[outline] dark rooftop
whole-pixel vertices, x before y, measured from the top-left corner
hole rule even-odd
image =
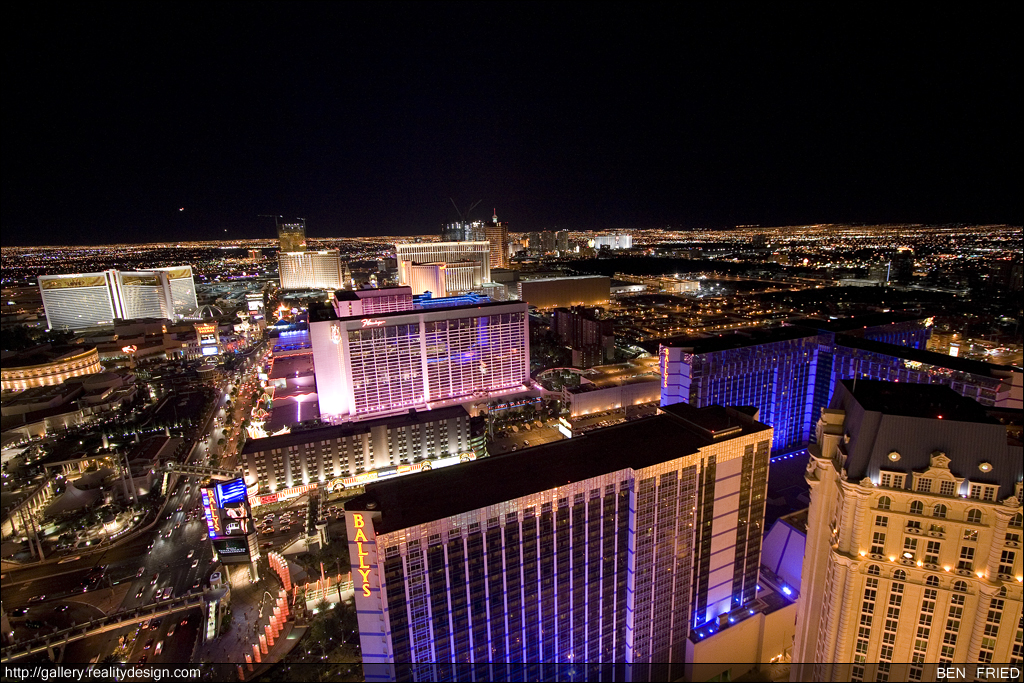
[[[247,441],[242,450],[242,454],[263,452],[269,449],[282,448],[370,432],[372,428],[386,425],[394,428],[437,421],[468,417],[467,411],[460,405],[425,411],[415,411],[369,420],[350,422]]]
[[[96,347],[78,344],[54,345],[47,343],[16,353],[7,355],[3,359],[3,365],[5,369],[21,367],[28,367],[45,364],[85,353]]]
[[[692,349],[694,353],[701,354],[764,344],[774,343],[818,335],[818,330],[806,327],[794,326],[784,326],[769,328],[751,328],[712,337],[686,336],[671,337],[644,342],[639,345],[653,353],[657,353],[659,345]]]
[[[448,517],[567,484],[630,468],[639,469],[694,453],[723,436],[736,436],[770,429],[742,413],[718,406],[697,409],[685,404],[675,404],[659,415],[604,429],[597,433],[534,447],[521,452],[495,456],[438,470],[367,485],[366,492],[345,504],[346,510],[379,510],[383,513],[378,532],[385,533]]]
[[[842,445],[846,455],[845,467],[852,482],[867,477],[875,478],[881,469],[900,472],[920,472],[928,469],[933,452],[944,452],[950,459],[950,470],[955,476],[967,478],[974,483],[999,484],[999,500],[1014,494],[1014,486],[1022,476],[1022,450],[1019,442],[1009,437],[1007,424],[991,416],[986,408],[942,385],[885,382],[857,379],[838,382],[830,407],[845,410],[845,429],[850,441]],[[888,456],[894,451],[900,455],[896,461]],[[992,467],[981,468],[986,463]]]
[[[964,372],[991,377],[1003,376],[1012,370],[1013,366],[992,364],[904,346],[900,346],[861,338],[848,335],[836,334],[836,345],[884,354],[922,363]]]
[[[842,381],[843,385],[852,392],[857,401],[867,410],[893,415],[992,424],[998,422],[988,415],[985,407],[974,400],[963,396],[944,385],[920,384],[851,379]]]
[[[924,325],[925,316],[918,314],[895,312],[884,313],[880,312],[873,312],[854,315],[849,317],[836,319],[798,318],[790,321],[793,325],[816,328],[833,332],[845,332],[893,324],[920,321]]]

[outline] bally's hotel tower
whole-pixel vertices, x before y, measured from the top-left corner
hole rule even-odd
[[[422,474],[367,485],[366,492],[345,505],[365,680],[566,680],[675,680],[682,676],[693,628],[740,613],[756,601],[771,429],[757,420],[754,411],[710,406],[700,409],[679,403],[661,414],[587,435]]]

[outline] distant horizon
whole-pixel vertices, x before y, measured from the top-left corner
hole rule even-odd
[[[833,222],[795,223],[772,225],[747,224],[743,225],[687,227],[667,226],[663,227],[651,226],[636,228],[617,227],[595,228],[543,228],[523,230],[510,230],[509,235],[548,231],[565,230],[572,232],[590,232],[594,233],[659,231],[674,232],[725,232],[756,229],[770,232],[775,230],[809,228],[832,226],[839,227],[877,227],[935,228],[955,226],[975,228],[989,227],[996,228],[1024,229],[1022,225],[997,222],[915,222],[903,221],[881,222],[839,221]],[[223,243],[264,241],[278,242],[277,234],[253,237],[234,237],[230,236],[208,239],[155,240],[146,242],[122,241],[99,243],[0,244],[1,249],[38,249],[67,247],[86,248],[95,248],[131,245],[138,246],[161,245],[167,246],[180,245],[218,245],[231,248]],[[393,238],[440,237],[440,224],[436,232],[416,232],[375,235],[332,235],[328,236],[311,234],[307,231],[306,238],[317,240],[374,240],[386,242]]]

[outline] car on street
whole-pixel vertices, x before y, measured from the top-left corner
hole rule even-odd
[[[46,595],[38,595],[30,598],[29,598],[28,602],[31,603],[41,602],[45,600]]]
[[[168,637],[172,637],[174,634],[178,624],[174,623],[173,622],[168,630],[167,635]]]
[[[162,640],[157,643],[155,650],[155,654],[160,655],[163,649],[163,640]]]
[[[137,572],[136,574],[136,578],[141,578],[142,576],[145,572],[145,567],[140,567]]]
[[[135,594],[136,599],[140,599],[144,593],[146,588],[142,587],[137,591],[136,596]]]
[[[188,558],[192,558],[196,550],[192,549],[188,552],[187,556]]]
[[[158,571],[156,574],[155,572],[151,580],[150,585],[155,585],[158,580],[160,575]]]
[[[152,637],[145,642],[144,649],[147,650],[151,648],[153,646],[154,640]]]
[[[198,566],[199,562],[198,558],[196,559],[194,559],[191,565],[192,568],[196,568]]]
[[[63,605],[59,605],[54,608],[54,612],[61,613],[70,609],[70,606],[66,604],[61,604]]]
[[[11,616],[16,617],[20,617],[25,615],[28,611],[28,607],[22,607],[14,609],[11,613]]]

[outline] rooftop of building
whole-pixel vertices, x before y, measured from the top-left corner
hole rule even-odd
[[[914,322],[920,322],[923,328],[926,317],[919,314],[896,312],[872,312],[854,315],[844,318],[829,319],[811,318],[796,318],[789,321],[794,325],[815,328],[836,332],[849,332],[866,328],[879,327],[886,325]]]
[[[568,276],[564,276],[549,277],[530,279],[522,279],[519,281],[523,283],[540,284],[550,283],[556,281],[592,279],[602,279],[610,281],[612,279],[608,276],[602,275],[590,275]]]
[[[46,343],[12,354],[4,354],[3,359],[3,368],[6,370],[50,364],[94,350],[96,346],[77,344],[53,345]]]
[[[950,470],[955,476],[968,479],[973,483],[999,484],[1001,498],[1011,495],[1024,470],[1021,447],[1008,437],[1007,425],[991,415],[985,407],[943,385],[886,382],[859,379],[838,382],[830,407],[845,410],[844,428],[850,439],[841,446],[846,455],[845,469],[850,480],[856,482],[867,476],[875,481],[880,470],[900,472],[922,472],[931,466],[931,456],[940,451],[950,458]]]
[[[436,313],[442,310],[446,311],[473,310],[513,306],[517,305],[525,309],[526,303],[517,301],[509,301],[507,302],[494,302],[467,304],[443,309],[417,310],[408,310],[373,314],[374,319],[385,319],[392,317],[415,315],[426,313]],[[325,304],[310,304],[309,311],[309,322],[314,323],[335,320],[357,320],[367,317],[364,315],[339,318],[334,311],[332,306]]]
[[[407,286],[391,286],[393,287],[368,288],[364,288],[357,290],[336,290],[334,294],[335,299],[339,301],[357,301],[365,298],[385,296],[396,296],[406,294],[411,295],[411,287]]]
[[[799,326],[783,326],[770,328],[749,328],[711,337],[695,336],[677,336],[644,342],[638,345],[652,353],[657,353],[659,345],[687,349],[696,354],[710,353],[739,348],[786,341],[818,335],[818,330],[812,328]]]
[[[468,412],[460,405],[425,411],[410,411],[406,413],[364,421],[350,422],[247,441],[242,450],[242,454],[263,452],[269,449],[281,448],[360,434],[368,433],[375,427],[386,426],[393,429],[407,426],[460,418],[469,418]]]
[[[895,345],[843,334],[836,334],[836,345],[899,357],[907,360],[988,377],[998,377],[1003,376],[1012,371],[1021,372],[1022,370],[1013,366],[992,364],[909,347]]]
[[[381,510],[382,519],[377,532],[386,533],[449,517],[568,484],[630,468],[640,469],[692,454],[721,439],[771,429],[741,412],[717,406],[694,408],[684,403],[665,407],[661,414],[601,430],[598,436],[583,436],[539,446],[520,452],[495,456],[438,470],[367,485],[365,493],[349,501],[345,510]]]

